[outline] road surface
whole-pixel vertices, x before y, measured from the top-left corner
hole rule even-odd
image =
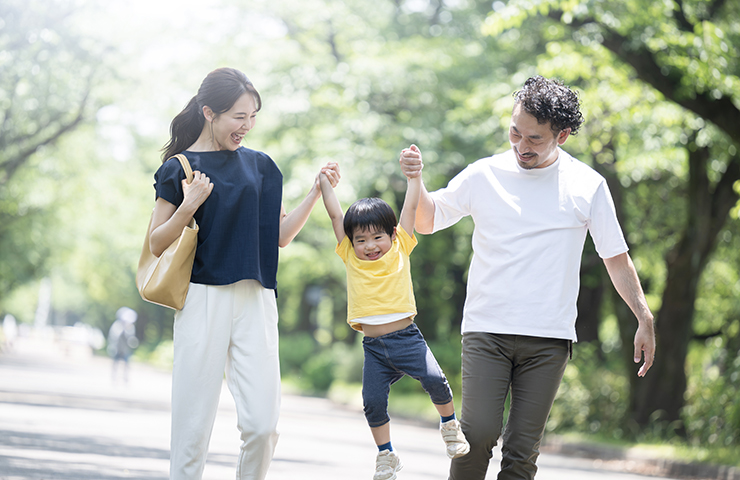
[[[132,364],[128,384],[112,381],[110,360],[83,354],[79,349],[62,347],[51,340],[19,339],[11,351],[0,353],[0,480],[117,480],[122,479],[167,480],[170,419],[170,374],[142,365]],[[376,451],[360,409],[338,406],[324,399],[284,395],[279,429],[281,434],[268,480],[329,480],[372,479]],[[399,474],[399,480],[446,480],[449,465],[439,433],[433,426],[393,420],[393,444],[406,466]],[[233,404],[228,389],[224,387],[203,480],[224,480],[233,478],[239,443]],[[650,477],[597,469],[598,461],[541,454],[537,480],[644,480]],[[495,479],[500,455],[497,451],[488,474],[488,480]]]

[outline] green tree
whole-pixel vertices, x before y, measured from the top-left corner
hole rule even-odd
[[[92,94],[100,61],[98,48],[72,32],[69,19],[74,9],[58,3],[50,10],[48,2],[8,0],[0,4],[0,250],[2,257],[0,264],[0,291],[5,292],[41,274],[54,242],[43,233],[54,221],[54,184],[39,177],[54,174],[54,167],[43,158],[34,164],[33,159],[51,153],[48,148],[92,116],[98,103]],[[41,172],[23,171],[25,167],[42,167]]]
[[[244,15],[258,16],[261,25],[271,25],[274,37],[264,43],[251,39],[247,61],[236,47],[223,52],[237,51],[254,72],[253,76],[265,99],[259,127],[251,133],[254,142],[273,156],[285,174],[286,206],[304,192],[309,177],[328,159],[340,161],[343,177],[337,193],[345,208],[359,197],[379,195],[400,211],[406,184],[397,163],[400,150],[413,142],[421,147],[427,167],[425,178],[431,189],[440,187],[474,158],[480,158],[507,144],[498,115],[508,116],[512,89],[508,73],[520,61],[514,55],[498,54],[497,40],[481,34],[484,7],[473,2],[450,7],[441,2],[326,2],[318,0],[300,3],[278,2],[259,4],[250,1]],[[471,223],[443,232],[431,239],[421,238],[412,260],[419,310],[419,321],[430,340],[447,338],[459,330],[470,252]],[[285,251],[279,275],[292,278],[278,281],[303,284],[302,292],[316,285],[339,304],[338,313],[344,306],[344,275],[341,263],[333,254],[333,238],[322,207],[297,239],[317,257],[325,257],[333,266],[330,279],[314,268],[315,275],[292,279],[298,267]],[[304,319],[289,322],[293,325],[310,325],[311,308],[304,303],[298,315]],[[235,32],[231,40],[235,46],[244,41],[242,32]],[[338,327],[347,328],[342,314],[337,316]],[[275,108],[280,109],[277,118],[269,115]],[[282,302],[296,302],[284,294]],[[282,55],[275,57],[272,49],[278,49]],[[294,308],[280,310],[292,315]],[[491,104],[497,106],[492,117]]]
[[[678,177],[682,186],[676,190],[674,181],[652,182],[665,186],[646,193],[653,203],[661,201],[658,194],[684,192],[685,200],[679,220],[672,223],[676,230],[661,241],[665,253],[664,276],[660,282],[662,289],[656,322],[658,360],[650,373],[651,381],[633,382],[630,415],[641,426],[654,419],[654,412],[663,412],[662,418],[670,422],[680,420],[687,383],[685,367],[689,345],[694,335],[694,316],[702,275],[710,261],[738,199],[737,182],[740,178],[740,163],[736,133],[740,118],[737,93],[740,85],[737,48],[740,33],[734,20],[739,12],[737,3],[719,0],[710,2],[696,1],[654,2],[634,0],[607,4],[599,1],[563,2],[511,2],[492,15],[489,33],[496,35],[513,27],[539,32],[539,42],[553,42],[548,63],[561,62],[560,72],[570,68],[569,76],[577,78],[587,93],[600,87],[614,99],[628,98],[623,107],[633,114],[638,108],[635,100],[645,102],[658,111],[644,117],[657,122],[648,125],[637,117],[622,119],[624,123],[610,125],[611,136],[619,142],[620,131],[627,132],[641,126],[649,129],[650,135],[642,135],[642,147],[658,141],[664,145],[662,152],[686,167]],[[631,153],[644,159],[650,155],[601,140],[599,145],[616,147],[607,160],[596,163],[620,171],[615,162],[627,162],[621,155]],[[620,87],[631,79],[638,80],[648,90],[636,98],[630,99]],[[600,77],[604,57],[618,64],[610,71],[620,76],[608,78],[615,88],[602,88],[606,77]],[[624,331],[635,329],[633,322],[622,309],[620,315]],[[650,183],[630,180],[622,174],[621,182],[615,182],[618,197],[630,195],[619,191],[619,184]],[[671,111],[675,117],[658,119],[659,111]],[[576,58],[577,64],[563,63]],[[666,103],[681,107],[672,110]]]

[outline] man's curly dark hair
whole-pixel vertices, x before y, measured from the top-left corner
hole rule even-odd
[[[548,79],[539,75],[528,78],[522,89],[514,93],[515,104],[520,104],[525,111],[536,118],[539,124],[550,122],[552,131],[556,134],[565,129],[570,128],[570,134],[575,135],[578,131],[584,120],[580,110],[580,100],[576,92],[555,79]]]

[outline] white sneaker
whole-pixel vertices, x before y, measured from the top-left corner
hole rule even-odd
[[[444,442],[445,440],[447,456],[451,459],[461,457],[469,453],[470,447],[461,429],[460,422],[456,419],[452,420],[441,424],[440,429]]]
[[[376,458],[376,469],[372,480],[396,480],[397,478],[396,472],[400,471],[403,466],[398,456],[392,451],[388,450],[384,450],[379,452]]]

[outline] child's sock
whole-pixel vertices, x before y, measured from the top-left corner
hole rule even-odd
[[[378,447],[379,451],[387,450],[392,451],[393,451],[393,448],[390,441],[382,445],[378,445]]]
[[[449,416],[441,416],[441,423],[445,423],[449,421],[457,419],[456,418],[456,416],[454,412]]]

